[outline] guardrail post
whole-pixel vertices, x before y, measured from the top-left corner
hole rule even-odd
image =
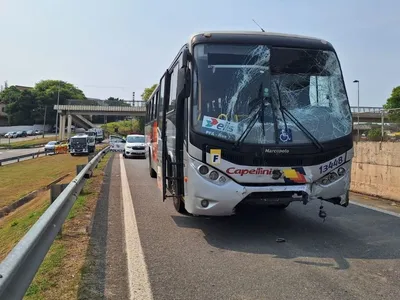
[[[51,203],[53,203],[62,192],[69,184],[70,183],[67,183],[63,184],[55,184],[51,185],[50,189],[50,193]],[[59,233],[58,233],[61,237],[62,233],[62,228],[61,226]]]
[[[78,175],[83,169],[86,165],[76,165],[76,174]]]

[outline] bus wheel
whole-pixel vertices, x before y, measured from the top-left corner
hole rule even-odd
[[[279,210],[283,210],[287,208],[289,205],[290,204],[280,204],[278,205],[274,205],[270,206],[271,208]]]
[[[181,214],[188,215],[188,213],[185,208],[183,200],[179,197],[173,197],[173,201],[174,207],[177,212]]]
[[[149,155],[149,169],[150,177],[152,178],[156,178],[157,176],[157,174],[151,166],[151,158]]]

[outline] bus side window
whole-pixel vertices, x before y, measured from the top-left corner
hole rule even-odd
[[[179,64],[176,64],[171,74],[170,96],[168,111],[170,111],[175,110],[177,94],[177,86],[178,76]]]
[[[163,115],[163,105],[165,94],[164,96],[165,80],[165,76],[164,76],[161,81],[160,84],[160,95],[158,103],[158,126],[160,130],[162,130],[163,124],[162,125]]]
[[[155,96],[154,103],[154,119],[156,119],[158,114],[158,110],[159,96],[159,92],[158,90]]]
[[[146,122],[149,122],[151,120],[150,117],[150,103],[147,103],[146,106]]]
[[[154,120],[155,115],[154,112],[154,97],[153,97],[150,99],[151,103],[151,120]]]

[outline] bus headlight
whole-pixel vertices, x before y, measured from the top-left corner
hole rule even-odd
[[[339,168],[331,172],[322,178],[316,181],[318,183],[323,185],[327,185],[336,181],[342,177],[346,174],[346,169],[343,167],[339,167]]]
[[[226,175],[222,173],[215,169],[210,166],[203,164],[203,163],[192,158],[190,158],[190,164],[197,172],[201,176],[208,181],[213,183],[217,185],[222,185],[226,184],[229,180],[229,178],[225,176]]]
[[[209,171],[208,167],[204,165],[201,165],[198,170],[200,171],[198,172],[202,175],[206,175]]]
[[[338,168],[338,171],[337,172],[339,176],[343,176],[345,174],[346,170],[342,167]]]
[[[216,171],[211,171],[209,175],[209,178],[212,180],[214,180],[218,179],[219,175]]]

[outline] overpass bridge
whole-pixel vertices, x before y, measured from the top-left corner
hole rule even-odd
[[[94,127],[94,125],[83,115],[102,115],[125,116],[132,116],[134,117],[145,116],[146,112],[146,101],[130,101],[132,105],[108,105],[105,101],[99,100],[69,100],[68,104],[64,105],[55,105],[54,109],[59,111],[60,115],[60,122],[59,126],[60,138],[63,139],[65,134],[65,126],[67,122],[67,133],[70,137],[72,121],[77,125],[86,129]],[[356,123],[358,115],[360,122],[367,122],[371,123],[375,122],[380,123],[382,116],[382,107],[351,107],[353,119]],[[385,119],[389,115],[385,113],[383,115]]]
[[[80,127],[87,129],[95,127],[88,119],[84,117],[85,115],[89,116],[96,115],[129,116],[139,117],[140,116],[145,116],[146,110],[145,101],[130,101],[131,105],[121,101],[121,105],[108,105],[105,101],[99,100],[69,100],[67,105],[54,105],[54,109],[58,111],[60,115],[59,122],[59,134],[60,139],[65,139],[65,130],[67,127],[67,136],[70,137],[71,133],[71,127],[73,122]]]

